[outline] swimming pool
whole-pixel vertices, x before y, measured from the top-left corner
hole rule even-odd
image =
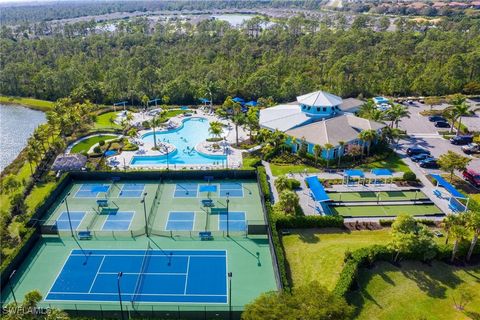
[[[226,155],[218,155],[212,156],[199,153],[193,149],[196,145],[210,137],[209,130],[209,123],[207,119],[198,117],[184,118],[182,127],[175,129],[156,133],[157,142],[167,142],[174,145],[177,149],[168,155],[168,163],[173,165],[178,164],[222,165],[226,159]],[[131,161],[131,165],[145,166],[146,165],[167,165],[167,155],[160,155],[158,156],[134,156]],[[141,139],[146,143],[152,145],[154,136],[152,131],[143,135]]]

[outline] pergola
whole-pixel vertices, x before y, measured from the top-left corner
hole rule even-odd
[[[353,179],[358,178],[359,183],[360,182],[365,180],[365,176],[363,171],[358,169],[348,169],[350,170],[345,170],[343,174],[343,183],[347,185],[347,186],[350,185],[350,181]]]
[[[325,211],[322,206],[323,201],[324,202],[331,201],[323,186],[319,181],[317,176],[309,176],[305,178],[305,181],[308,185],[310,189],[310,195],[313,200],[314,200],[315,204],[315,208],[317,212],[321,213],[325,213]]]
[[[52,166],[52,171],[75,171],[82,170],[85,166],[87,161],[87,157],[81,154],[62,154],[57,156]]]
[[[371,172],[374,176],[374,183],[376,184],[379,179],[383,179],[385,184],[386,182],[387,184],[387,179],[391,178],[390,179],[390,181],[393,182],[393,174],[391,170],[383,168],[379,168],[377,169],[372,169]]]
[[[442,187],[450,194],[449,201],[449,207],[454,213],[467,211],[469,202],[469,198],[460,192],[452,185],[441,176],[437,174],[431,174],[431,177],[436,180],[436,185],[437,189],[433,191],[436,196],[441,196],[441,194],[437,187]],[[461,201],[459,200],[464,200],[465,204]]]

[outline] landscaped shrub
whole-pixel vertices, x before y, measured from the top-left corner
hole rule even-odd
[[[290,178],[289,180],[288,178],[289,185],[291,190],[294,190],[300,188],[301,184],[300,181],[296,180],[297,179]]]
[[[96,153],[101,153],[102,151],[100,147],[101,146],[95,146],[93,150],[95,154]]]
[[[283,228],[323,228],[332,227],[343,228],[343,217],[339,216],[278,216],[276,220],[276,227],[280,229]]]
[[[415,173],[410,171],[408,171],[403,174],[403,179],[407,181],[416,181],[417,178]]]
[[[259,178],[260,186],[262,192],[266,201],[270,201],[271,195],[266,172],[264,167],[263,166],[259,166],[257,169]]]
[[[417,222],[421,223],[428,226],[436,226],[437,224],[438,223],[434,220],[426,219],[417,219]],[[380,219],[379,222],[381,226],[386,227],[390,227],[393,223],[396,220]]]
[[[104,146],[105,144],[105,140],[100,140],[99,142],[99,146]]]

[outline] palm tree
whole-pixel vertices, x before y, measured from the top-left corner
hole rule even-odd
[[[470,211],[466,213],[466,223],[467,229],[471,231],[473,234],[470,247],[467,256],[467,261],[469,261],[472,255],[480,234],[480,210],[476,209]]]
[[[472,112],[474,112],[480,110],[480,108],[477,108],[473,109],[470,105],[465,102],[466,98],[462,96],[458,96],[452,100],[452,105],[449,109],[451,110],[452,114],[455,118],[456,119],[458,119],[457,134],[458,135],[461,130],[462,118],[464,116],[468,115]]]
[[[387,112],[388,119],[391,121],[391,127],[392,129],[394,125],[394,123],[396,128],[398,128],[399,121],[403,118],[410,118],[410,113],[408,110],[408,108],[402,105],[398,104],[394,104]]]
[[[366,143],[367,149],[367,156],[369,156],[370,152],[371,143],[376,139],[377,135],[376,131],[371,129],[369,130],[365,130],[361,131],[359,135],[359,139],[362,140],[362,157],[363,155],[363,150]]]
[[[344,148],[346,144],[344,141],[339,141],[338,143],[339,147],[338,158],[338,162],[337,167],[340,167],[341,160],[343,152],[344,152]]]
[[[208,128],[210,134],[216,137],[220,137],[222,133],[222,128],[223,124],[218,121],[213,121],[209,123],[211,124],[210,125],[209,130]]]
[[[449,132],[452,133],[453,131],[454,125],[457,118],[456,119],[456,115],[453,110],[454,109],[448,108],[443,111],[442,116],[451,122],[451,126]]]
[[[453,263],[457,254],[459,245],[461,241],[467,238],[468,234],[467,228],[463,225],[463,221],[460,221],[461,223],[456,224],[452,226],[450,232],[454,239],[455,239],[454,244],[452,251],[451,262]]]
[[[160,125],[161,121],[160,121],[161,119],[154,116],[150,121],[150,126],[151,126],[153,130],[154,142],[154,149],[157,149],[156,130],[155,128],[159,125]]]
[[[327,168],[329,167],[330,155],[330,150],[335,146],[331,145],[333,144],[327,143],[324,147],[327,152]]]
[[[445,244],[448,244],[450,233],[451,228],[456,224],[458,224],[459,216],[452,214],[450,214],[445,217],[442,222],[442,226],[446,234],[445,240]]]
[[[315,160],[315,167],[317,164],[318,158],[322,151],[322,146],[321,146],[317,144],[316,143],[313,147],[313,151]]]

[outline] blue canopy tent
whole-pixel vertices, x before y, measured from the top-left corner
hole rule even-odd
[[[388,178],[392,179],[391,180],[392,183],[393,181],[393,174],[391,170],[383,168],[379,168],[377,169],[372,169],[371,172],[374,176],[374,183],[376,184],[378,180],[379,179],[383,179],[386,184]]]
[[[343,174],[344,178],[343,182],[346,183],[347,186],[350,185],[350,182],[352,178],[354,178],[352,179],[358,178],[359,182],[365,179],[365,176],[363,171],[358,169],[348,169],[350,170],[345,170]]]
[[[235,97],[231,100],[237,103],[239,103],[243,106],[245,101],[243,101],[245,100],[239,97]]]
[[[253,101],[250,101],[244,104],[247,106],[252,107],[254,107],[258,105],[258,104],[257,102],[252,100]]]
[[[310,189],[310,194],[311,198],[315,201],[315,206],[316,212],[321,213],[325,213],[324,207],[322,207],[322,203],[324,202],[331,201],[323,186],[320,182],[316,176],[309,176],[305,178],[305,181],[308,185]]]
[[[431,174],[430,176],[436,180],[436,185],[437,189],[433,191],[436,196],[441,197],[441,193],[438,189],[438,187],[442,187],[450,194],[449,201],[449,207],[454,213],[467,211],[469,201],[469,197],[466,196],[460,192],[452,185],[441,176],[437,174]],[[459,200],[466,200],[465,204]]]

